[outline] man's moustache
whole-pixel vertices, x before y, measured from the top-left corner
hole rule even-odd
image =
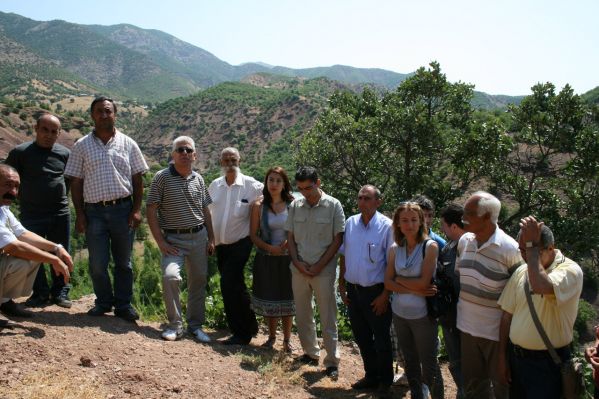
[[[5,193],[2,197],[4,199],[12,200],[16,200],[16,196],[9,193]]]

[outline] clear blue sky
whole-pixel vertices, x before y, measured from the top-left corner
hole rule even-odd
[[[437,59],[450,80],[474,83],[479,90],[494,94],[527,94],[534,83],[550,81],[560,89],[568,82],[580,94],[599,85],[599,0],[534,0],[473,1],[465,0],[379,0],[266,0],[262,1],[236,0],[205,1],[163,0],[134,1],[130,0],[93,2],[69,0],[34,1],[22,0],[0,0],[0,11],[19,14],[37,20],[60,19],[75,23],[108,25],[126,22],[141,27],[161,30],[202,48],[231,64],[256,61],[296,68],[341,64],[359,67],[375,67],[406,73]]]

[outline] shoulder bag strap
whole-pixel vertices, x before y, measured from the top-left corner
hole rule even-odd
[[[524,288],[527,301],[532,318],[538,332],[546,346],[555,364],[559,365],[562,363],[561,359],[555,350],[548,337],[539,319],[536,311],[533,304],[528,280],[528,275],[525,278]]]

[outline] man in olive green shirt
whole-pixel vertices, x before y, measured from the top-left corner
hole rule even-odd
[[[345,223],[345,217],[340,201],[324,193],[320,188],[320,180],[315,169],[311,167],[300,167],[295,176],[297,188],[302,194],[304,198],[298,198],[290,204],[287,222],[289,252],[292,260],[292,286],[296,308],[296,320],[299,336],[304,353],[300,360],[309,364],[318,364],[320,351],[317,340],[312,304],[312,296],[315,296],[319,309],[324,345],[327,354],[324,360],[325,374],[335,381],[338,377],[338,364],[340,359],[337,349],[336,299],[334,286],[336,277],[337,251],[342,242]]]

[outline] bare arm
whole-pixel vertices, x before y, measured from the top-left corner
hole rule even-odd
[[[75,208],[76,216],[75,226],[77,233],[83,234],[86,230],[86,217],[84,211],[83,186],[84,180],[80,178],[72,177],[70,178],[71,184],[71,192],[73,204]]]
[[[36,262],[41,262],[51,264],[56,274],[63,276],[65,283],[68,283],[73,266],[72,260],[64,248],[59,251],[58,256],[46,251],[47,250],[52,251],[56,245],[42,238],[31,232],[25,232],[14,241],[2,248],[3,252],[9,255],[19,258]],[[67,265],[61,258],[63,258],[69,262]]]
[[[138,227],[142,220],[141,213],[141,207],[143,195],[143,180],[141,172],[136,174],[132,175],[133,201],[132,209],[128,221],[129,227],[134,229]]]
[[[503,310],[500,323],[499,338],[499,353],[498,366],[500,381],[502,383],[508,386],[511,380],[509,365],[507,358],[507,351],[509,336],[509,332],[513,315]]]
[[[526,247],[526,252],[528,275],[530,286],[532,290],[535,294],[554,294],[554,286],[541,263],[539,246],[535,246],[531,248]],[[530,216],[525,218],[521,219],[520,223],[521,231],[521,239],[525,242],[533,242],[540,246],[541,234],[541,229],[544,223],[537,221],[534,217]]]
[[[422,271],[420,276],[411,278],[410,277],[396,276],[395,282],[408,289],[417,293],[425,291],[431,287],[431,281],[436,265],[438,250],[438,245],[436,242],[432,241],[426,248],[422,266]]]
[[[317,275],[324,269],[337,253],[339,248],[343,241],[343,233],[337,233],[333,238],[333,240],[325,252],[321,257],[315,264],[310,267],[310,271],[315,275]]]
[[[179,249],[167,242],[160,228],[157,216],[158,203],[151,203],[146,205],[146,214],[150,230],[162,254],[167,255],[176,255],[179,253]]]
[[[280,255],[283,253],[283,249],[281,246],[277,246],[271,245],[262,240],[259,234],[260,224],[260,220],[262,209],[262,201],[263,200],[259,199],[252,204],[250,219],[250,238],[255,245],[259,248],[268,253],[275,255]]]
[[[212,256],[215,252],[215,238],[212,223],[211,212],[208,206],[203,208],[204,222],[205,227],[207,230],[208,241],[207,248],[207,254]]]

